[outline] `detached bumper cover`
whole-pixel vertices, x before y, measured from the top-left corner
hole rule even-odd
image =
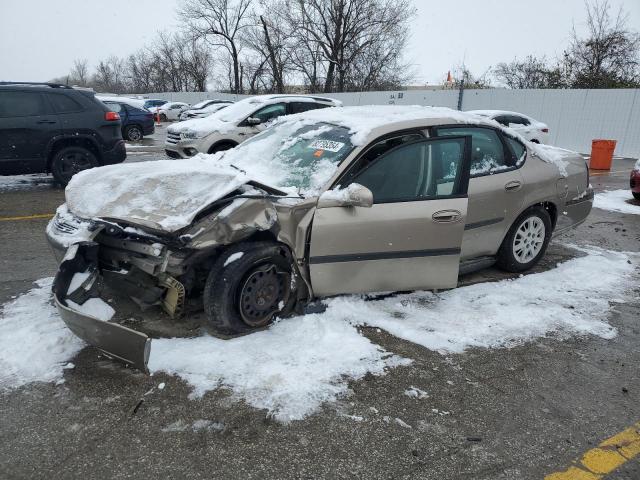
[[[88,299],[97,296],[95,278],[98,272],[97,257],[98,244],[94,242],[81,242],[70,247],[61,264],[54,280],[53,287],[54,300],[63,321],[72,332],[87,343],[101,350],[105,355],[131,365],[148,374],[147,364],[149,359],[151,339],[145,334],[117,324],[105,321],[73,308],[70,301],[76,304],[82,304]],[[84,283],[72,292],[68,291],[75,273],[92,273]]]

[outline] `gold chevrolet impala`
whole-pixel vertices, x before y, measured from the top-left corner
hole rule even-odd
[[[167,160],[102,167],[77,174],[66,189],[66,200],[48,226],[47,237],[61,265],[54,284],[55,299],[63,320],[74,333],[107,354],[145,370],[152,341],[144,334],[110,321],[114,310],[99,298],[104,285],[135,300],[142,307],[158,305],[175,318],[183,314],[187,300],[200,301],[213,331],[228,335],[242,334],[268,326],[275,318],[300,312],[311,299],[342,294],[455,288],[459,275],[493,265],[511,272],[522,272],[534,266],[543,255],[552,236],[584,222],[594,202],[585,161],[575,152],[531,143],[489,119],[444,108],[385,106],[369,106],[317,110],[282,118],[261,134],[226,152],[178,161]]]

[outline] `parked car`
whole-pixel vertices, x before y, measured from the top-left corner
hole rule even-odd
[[[189,108],[189,104],[181,102],[168,102],[164,104],[156,107],[150,107],[149,111],[154,114],[158,114],[162,122],[170,121],[174,121],[178,120],[181,113]]]
[[[635,165],[631,172],[630,177],[630,186],[633,197],[637,200],[640,200],[640,160],[638,160]]]
[[[165,149],[167,155],[172,158],[187,158],[199,153],[213,153],[230,149],[264,130],[268,123],[281,116],[330,107],[341,106],[341,102],[330,98],[299,95],[265,95],[251,97],[241,100],[226,108],[203,119],[195,119],[177,123],[168,128]]]
[[[158,107],[163,105],[167,103],[168,102],[167,100],[157,99],[148,99],[144,101],[143,107],[148,110],[152,108]]]
[[[504,126],[512,129],[521,135],[526,139],[534,143],[545,144],[549,144],[549,130],[548,125],[523,114],[519,113],[499,110],[474,110],[468,112],[488,118],[492,119]]]
[[[59,183],[66,185],[75,173],[93,167],[123,162],[127,156],[121,133],[121,124],[119,114],[111,111],[101,102],[96,99],[92,91],[71,88],[64,85],[48,83],[0,82],[0,174],[5,175],[50,172]]]
[[[533,145],[495,122],[443,108],[384,106],[316,110],[280,119],[270,128],[232,150],[210,157],[197,157],[181,162],[165,161],[129,164],[81,174],[66,189],[66,203],[47,227],[47,236],[59,260],[65,255],[54,283],[55,300],[66,325],[88,343],[145,370],[150,339],[144,334],[97,318],[82,304],[88,297],[97,300],[97,277],[145,306],[160,304],[171,316],[179,316],[188,298],[201,298],[210,326],[222,334],[247,333],[268,325],[274,318],[295,312],[314,298],[350,293],[455,288],[459,274],[493,265],[514,273],[532,268],[544,254],[551,237],[584,222],[594,202],[586,164],[579,154],[552,147]]]
[[[124,103],[131,106],[135,108],[144,109],[145,100],[139,99],[123,96],[106,96],[101,94],[97,94],[96,97],[99,100],[103,102],[111,101],[112,102]]]
[[[105,103],[111,111],[117,112],[120,116],[121,120],[123,138],[130,141],[138,141],[142,140],[144,136],[153,134],[155,130],[153,114],[146,110],[133,107],[125,103],[114,102],[110,101],[105,101]]]
[[[209,100],[206,105],[198,107],[194,106],[182,112],[178,118],[182,121],[187,120],[195,118],[203,118],[208,116],[231,105],[234,102],[218,101],[213,101],[211,104]]]

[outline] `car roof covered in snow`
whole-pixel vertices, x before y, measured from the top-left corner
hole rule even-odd
[[[301,122],[302,124],[327,123],[348,128],[351,134],[351,140],[354,145],[363,145],[371,137],[385,134],[391,132],[404,129],[456,123],[482,125],[503,128],[497,122],[480,116],[443,107],[384,105],[361,106],[345,107],[337,109],[323,109],[309,111],[280,118],[275,124],[287,122]]]

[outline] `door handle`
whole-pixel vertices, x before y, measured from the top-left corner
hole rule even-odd
[[[508,191],[516,191],[520,189],[522,185],[523,184],[519,181],[512,181],[505,184],[505,190]]]
[[[35,123],[40,124],[53,124],[57,123],[57,122],[53,120],[49,120],[45,119],[46,120],[40,120]]]
[[[462,213],[457,210],[441,210],[443,211],[438,211],[432,214],[432,221],[439,223],[454,223],[459,221],[462,217]]]

